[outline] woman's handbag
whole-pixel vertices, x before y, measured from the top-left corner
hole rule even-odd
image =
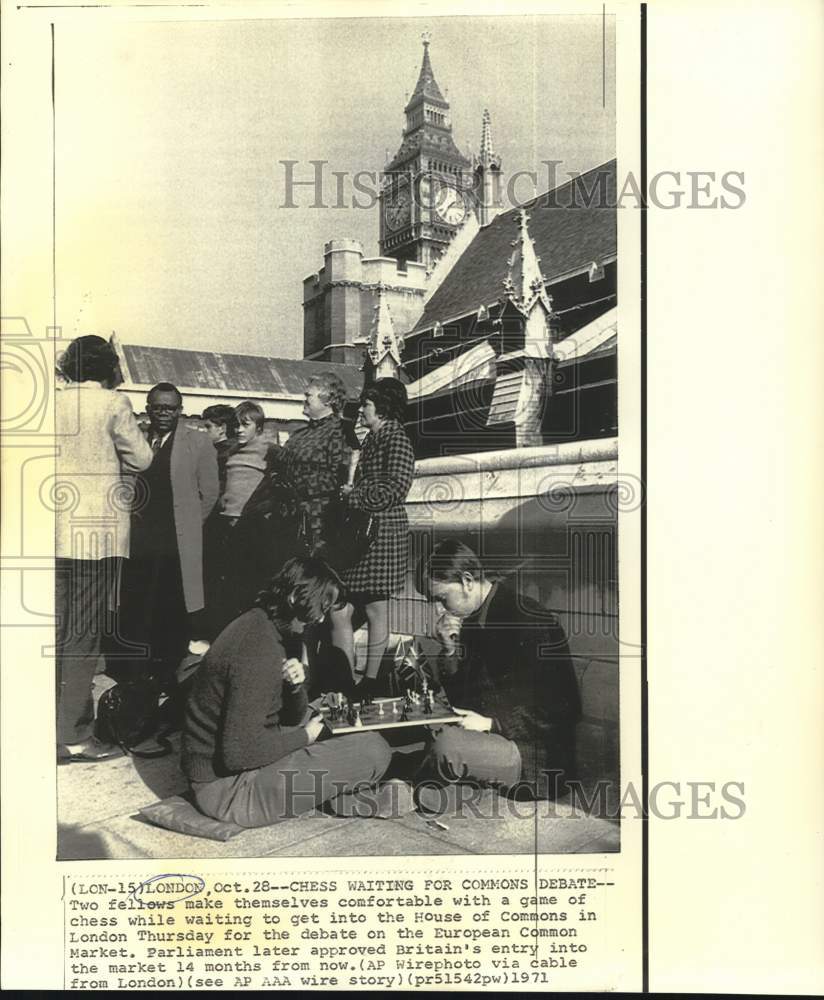
[[[364,557],[378,538],[379,530],[379,522],[375,515],[363,510],[351,508],[344,512],[340,529],[340,535],[335,547],[338,551],[338,559],[342,567],[351,567]]]
[[[158,684],[150,678],[136,678],[132,680],[118,683],[104,692],[98,703],[95,733],[98,739],[121,747],[126,754],[142,758],[154,758],[170,754],[172,749],[166,733],[158,732],[161,727],[159,698],[160,694]],[[157,748],[139,750],[136,746],[152,737],[156,740]]]

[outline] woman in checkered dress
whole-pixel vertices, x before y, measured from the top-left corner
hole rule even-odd
[[[353,485],[341,488],[349,507],[373,515],[377,533],[365,553],[349,568],[340,575],[350,594],[350,604],[332,614],[332,643],[343,651],[354,669],[353,617],[365,615],[369,632],[369,643],[365,670],[360,671],[370,686],[376,678],[389,638],[389,598],[402,589],[406,577],[408,520],[404,505],[413,480],[415,455],[403,425],[407,392],[401,382],[386,377],[365,388],[361,398],[361,416],[370,432],[364,441]]]

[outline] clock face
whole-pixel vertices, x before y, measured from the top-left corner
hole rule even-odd
[[[467,205],[462,195],[452,187],[444,185],[439,188],[435,204],[435,210],[439,218],[443,221],[454,226],[461,225],[467,214]]]
[[[388,227],[393,230],[398,229],[407,223],[410,217],[410,196],[408,191],[404,189],[400,191],[392,198],[387,201],[385,211],[385,219]]]

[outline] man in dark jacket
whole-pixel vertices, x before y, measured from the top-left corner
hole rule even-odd
[[[565,634],[556,617],[522,594],[508,581],[490,582],[473,550],[454,539],[440,543],[418,569],[418,588],[443,608],[437,629],[444,651],[437,661],[435,683],[440,684],[462,721],[436,730],[424,771],[447,781],[465,780],[500,787],[522,795],[554,798],[564,791],[564,781],[573,771],[575,726],[580,714],[580,698]]]
[[[182,423],[183,399],[178,389],[170,383],[159,383],[148,392],[147,411],[149,417],[148,442],[154,455],[150,467],[140,474],[135,486],[131,523],[130,557],[124,570],[121,605],[121,635],[130,644],[109,663],[108,672],[122,681],[144,673],[153,676],[167,688],[173,687],[173,673],[190,643],[202,639],[204,598],[203,561],[203,526],[218,497],[218,471],[215,451],[208,437]]]

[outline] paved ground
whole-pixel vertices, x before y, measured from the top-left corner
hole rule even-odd
[[[175,754],[156,759],[122,758],[98,764],[72,764],[58,767],[58,857],[62,860],[153,858],[200,858],[286,856],[305,857],[482,854],[592,853],[614,852],[619,849],[619,827],[606,820],[593,818],[560,803],[511,803],[488,791],[479,796],[466,789],[463,805],[447,800],[437,822],[415,811],[394,819],[341,818],[316,812],[265,828],[246,831],[224,843],[167,831],[147,823],[138,813],[141,808],[186,790],[187,783],[179,767],[179,737],[175,738]],[[99,675],[95,685],[97,697],[111,681]]]
[[[58,768],[59,824],[58,849],[60,859],[221,857],[425,855],[534,853],[536,842],[539,853],[598,853],[618,850],[618,827],[607,821],[591,818],[562,805],[537,804],[529,803],[516,803],[518,815],[508,814],[512,804],[487,792],[466,804],[458,815],[448,805],[436,824],[416,812],[394,819],[346,819],[314,813],[261,829],[249,830],[224,843],[173,833],[147,824],[137,812],[140,808],[186,789],[176,755],[154,760],[127,758],[99,764],[74,764]]]

